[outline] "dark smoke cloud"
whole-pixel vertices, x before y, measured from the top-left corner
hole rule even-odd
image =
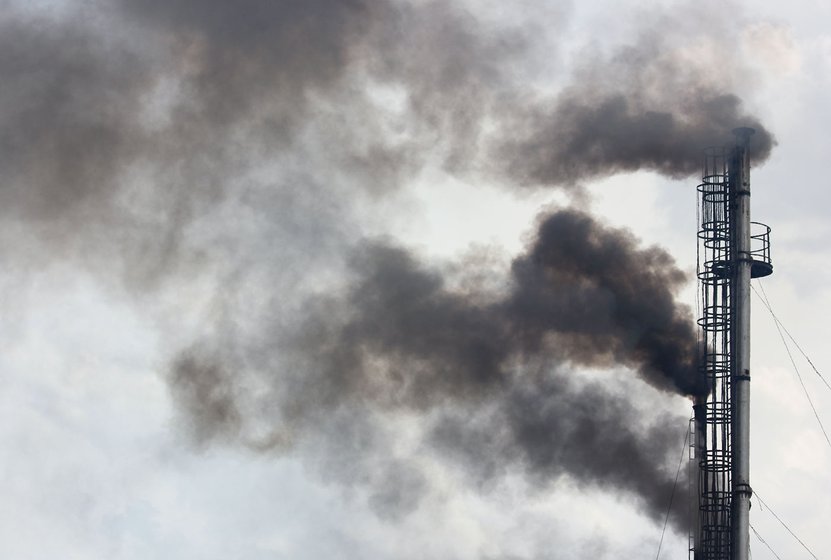
[[[645,422],[643,411],[631,404],[632,395],[621,393],[601,383],[585,383],[568,371],[554,370],[543,376],[530,379],[514,378],[508,391],[481,409],[466,407],[444,413],[431,434],[431,443],[448,456],[458,460],[482,482],[503,476],[510,467],[518,466],[540,489],[564,476],[579,483],[618,493],[623,490],[637,502],[640,508],[657,521],[665,515],[673,486],[684,422],[683,418],[673,414],[656,412]],[[673,502],[672,521],[680,530],[686,526],[687,502],[679,499]]]
[[[308,303],[297,330],[286,338],[244,353],[246,360],[281,366],[260,368],[254,375],[279,399],[278,429],[299,432],[290,439],[327,427],[321,419],[341,407],[387,411],[473,410],[461,416],[450,415],[437,423],[435,438],[450,454],[461,453],[472,466],[520,462],[545,482],[566,473],[579,481],[628,491],[640,497],[655,518],[665,509],[674,476],[664,462],[677,451],[679,422],[659,422],[644,429],[626,395],[615,394],[599,385],[586,385],[562,372],[575,366],[606,368],[628,366],[659,390],[696,395],[705,390],[696,373],[696,346],[689,310],[674,303],[674,292],[685,280],[667,253],[657,248],[641,249],[627,232],[603,227],[582,211],[562,210],[543,217],[535,238],[527,253],[515,259],[506,295],[454,291],[439,270],[420,264],[410,252],[385,244],[362,245],[352,259],[353,280],[341,298],[318,298]],[[198,434],[234,434],[247,441],[233,396],[240,391],[237,380],[245,378],[247,362],[213,360],[195,348],[182,356],[170,379]]]
[[[736,95],[713,92],[692,92],[691,99],[681,100],[680,111],[661,110],[658,106],[643,103],[635,96],[613,92],[587,103],[584,90],[563,95],[552,112],[540,111],[527,117],[520,138],[504,147],[499,153],[510,161],[511,172],[526,181],[547,184],[575,184],[583,180],[639,170],[653,170],[669,177],[680,178],[691,176],[700,171],[700,162],[688,155],[697,152],[697,147],[730,145],[731,131],[743,124],[754,128],[761,133],[758,142],[754,136],[755,157],[762,160],[767,158],[772,148],[772,138],[762,124],[742,111],[741,101]],[[544,123],[537,127],[530,123]]]
[[[593,366],[634,365],[640,369],[645,380],[658,387],[693,395],[706,392],[697,373],[695,335],[688,308],[677,306],[674,299],[675,291],[687,280],[667,253],[657,248],[638,250],[632,236],[622,231],[603,228],[584,212],[562,211],[545,218],[539,228],[536,241],[527,255],[514,261],[513,271],[515,286],[510,304],[510,315],[520,318],[515,321],[516,328],[526,339],[524,346],[538,349],[546,336],[553,332],[565,336],[561,352],[566,360]]]
[[[755,161],[763,161],[769,156],[775,143],[772,135],[757,117],[747,113],[740,98],[711,74],[728,63],[727,44],[715,55],[702,54],[695,60],[678,44],[674,34],[648,30],[635,42],[608,55],[591,55],[576,73],[576,79],[550,102],[534,104],[518,112],[507,141],[498,145],[496,155],[507,161],[511,176],[532,183],[567,185],[616,173],[648,169],[673,178],[689,177],[699,172],[701,147],[730,145],[735,140],[732,129],[749,125],[757,130],[752,149]],[[676,21],[664,19],[655,25],[676,28]],[[700,37],[701,43],[706,44],[709,37]]]
[[[529,93],[524,85],[530,71],[522,60],[534,47],[527,27],[503,29],[484,23],[453,4],[380,1],[198,2],[191,0],[129,0],[64,21],[31,14],[5,17],[0,72],[7,84],[0,105],[4,209],[49,223],[83,222],[97,226],[96,250],[113,234],[119,242],[155,245],[160,226],[171,230],[160,253],[169,252],[188,223],[240,187],[247,174],[273,161],[309,158],[320,171],[355,177],[350,187],[377,193],[396,188],[425,161],[439,159],[460,173],[475,167],[494,171],[511,186],[519,182],[566,185],[623,171],[652,169],[673,178],[697,173],[701,147],[729,142],[729,130],[736,125],[756,126],[757,161],[768,156],[773,140],[758,119],[747,114],[737,96],[690,67],[664,33],[652,32],[611,54],[586,59],[563,92],[550,96]],[[389,92],[394,100],[378,101],[378,92]],[[563,24],[546,21],[549,34]]]
[[[150,79],[147,66],[140,57],[118,44],[111,49],[102,48],[96,37],[78,23],[58,24],[46,21],[30,21],[4,17],[0,25],[0,74],[6,84],[0,94],[0,165],[3,171],[1,196],[5,215],[20,215],[37,220],[59,220],[64,216],[82,219],[83,206],[99,204],[106,209],[116,193],[112,178],[123,172],[137,158],[138,142],[134,123],[131,118]]]
[[[380,434],[384,415],[416,415],[425,434],[423,446],[491,479],[514,467],[546,484],[561,476],[634,495],[653,517],[665,502],[678,437],[659,414],[650,421],[617,390],[582,381],[573,368],[630,369],[658,391],[688,396],[703,392],[695,371],[695,336],[687,310],[674,304],[675,291],[686,281],[664,251],[642,248],[625,232],[606,228],[582,211],[557,211],[541,219],[536,236],[498,291],[457,286],[439,269],[393,242],[362,242],[385,201],[425,167],[439,165],[465,179],[475,176],[513,190],[525,184],[567,186],[625,171],[650,170],[675,178],[697,174],[702,147],[728,142],[732,126],[753,126],[757,162],[767,157],[775,141],[722,75],[709,76],[712,60],[691,68],[664,20],[624,47],[582,60],[558,93],[531,87],[537,33],[563,30],[563,20],[507,27],[483,21],[455,3],[381,0],[122,0],[79,15],[52,18],[9,5],[0,26],[0,198],[6,250],[30,238],[40,240],[44,258],[65,257],[108,277],[115,274],[162,307],[213,291],[203,325],[173,340],[198,340],[171,361],[169,383],[199,443],[239,441],[257,450],[294,449],[321,459],[345,456],[354,467],[336,476],[372,489],[371,506],[384,516],[399,517],[416,507],[430,483],[404,456],[383,457],[393,436]]]
[[[236,125],[241,120],[255,118],[276,119],[272,124],[278,129],[303,115],[311,93],[336,87],[344,72],[353,61],[374,20],[383,18],[391,9],[387,2],[312,0],[290,0],[278,2],[247,0],[232,3],[189,0],[126,0],[120,3],[127,14],[160,34],[182,65],[192,94],[186,109],[196,112],[199,118],[214,126]]]
[[[27,232],[44,241],[49,252],[80,260],[99,270],[114,271],[135,285],[146,285],[153,277],[194,272],[182,263],[201,261],[214,249],[190,238],[194,224],[229,201],[243,205],[269,187],[272,192],[267,210],[274,218],[291,221],[302,212],[308,221],[325,220],[308,211],[287,207],[310,194],[338,205],[338,188],[364,183],[369,191],[376,183],[393,179],[405,166],[401,158],[378,142],[358,141],[359,137],[381,136],[367,117],[363,134],[346,135],[355,123],[338,121],[335,110],[321,111],[321,99],[355,105],[359,120],[372,109],[362,94],[342,95],[351,46],[360,44],[376,9],[356,3],[254,2],[230,14],[220,2],[212,9],[206,3],[123,2],[65,19],[10,8],[2,20],[0,74],[8,85],[0,95],[0,166],[4,172],[0,192],[5,217],[24,222]],[[337,168],[354,180],[323,184]],[[226,243],[238,242],[238,232],[225,230]]]
[[[381,399],[390,396],[415,404],[454,395],[472,395],[504,381],[504,373],[516,355],[544,353],[549,359],[595,367],[620,365],[637,367],[648,382],[661,389],[694,395],[704,392],[696,372],[696,340],[688,308],[676,306],[673,293],[686,279],[666,253],[659,249],[639,249],[633,238],[622,231],[604,228],[582,211],[562,210],[544,218],[527,253],[513,261],[509,297],[489,304],[483,295],[451,292],[439,272],[423,266],[407,251],[384,244],[361,246],[350,265],[360,276],[338,303],[313,302],[305,312],[306,320],[290,347],[305,349],[304,356],[326,356],[329,363],[323,362],[325,385],[315,388],[315,394],[328,394],[331,385],[332,398],[350,393],[373,394],[371,385],[361,379],[374,373],[364,364],[379,356],[392,367],[416,370],[418,375],[392,375],[397,389],[380,391]],[[349,320],[338,327],[338,316]]]

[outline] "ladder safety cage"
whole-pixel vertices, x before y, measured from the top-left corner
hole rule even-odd
[[[703,403],[703,413],[699,421],[699,442],[704,442],[704,449],[699,449],[697,455],[698,548],[695,552],[695,560],[729,560],[731,536],[732,470],[731,437],[732,413],[731,384],[732,359],[730,338],[732,315],[731,265],[733,261],[731,231],[731,197],[729,177],[729,165],[730,151],[725,148],[711,148],[706,150],[702,182],[698,185],[700,216],[700,225],[698,233],[698,274],[702,316],[697,320],[701,330],[701,346],[703,353],[700,369],[709,389],[709,396]]]

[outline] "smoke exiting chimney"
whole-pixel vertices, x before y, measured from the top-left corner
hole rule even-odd
[[[628,370],[661,393],[694,396],[705,391],[696,373],[696,338],[688,310],[674,299],[686,279],[663,249],[642,246],[630,233],[605,226],[584,210],[562,209],[540,215],[534,237],[495,289],[466,289],[444,268],[389,240],[364,235],[368,208],[379,214],[391,193],[407,187],[408,177],[435,163],[466,181],[486,180],[511,190],[549,186],[568,187],[612,174],[646,169],[675,179],[697,173],[701,147],[724,144],[734,126],[754,126],[754,162],[769,155],[775,140],[729,88],[729,64],[713,84],[707,60],[694,67],[684,56],[681,40],[729,41],[713,21],[689,34],[666,34],[668,14],[618,50],[584,59],[559,93],[544,95],[526,86],[538,27],[532,18],[510,29],[478,19],[454,3],[387,0],[218,1],[214,0],[122,0],[100,8],[93,17],[47,15],[13,7],[0,24],[0,75],[7,86],[0,95],[0,165],[4,169],[0,198],[8,247],[37,242],[42,259],[65,259],[125,284],[167,318],[200,298],[212,301],[191,346],[170,349],[169,386],[199,441],[240,442],[254,449],[305,452],[308,440],[333,453],[347,453],[338,444],[346,425],[355,435],[354,464],[373,471],[355,479],[406,487],[406,495],[381,492],[375,503],[404,515],[428,484],[424,474],[385,460],[379,417],[414,415],[426,448],[488,478],[512,467],[545,484],[560,477],[632,495],[656,519],[668,499],[678,435],[667,427],[685,425],[683,419],[648,413],[610,384],[588,381],[576,369]]]

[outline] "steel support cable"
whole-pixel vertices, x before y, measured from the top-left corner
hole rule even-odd
[[[760,281],[759,285],[762,291],[762,297],[751,284],[751,287],[756,294],[760,299],[771,315],[774,320],[782,329],[809,364],[813,370],[823,382],[828,389],[831,390],[831,385],[818,370],[810,358],[779,319],[774,312],[767,296],[765,292],[763,284]]]
[[[800,373],[783,333],[779,323],[768,303],[763,298],[762,300],[774,318],[775,325],[785,348],[790,361],[793,367],[803,391],[829,447],[831,447],[831,439],[826,431],[818,413]],[[761,298],[754,288],[754,292]]]
[[[690,433],[690,425],[688,423],[682,447],[681,455],[675,477],[671,493],[664,524],[663,527],[656,556],[656,560],[659,558],[666,530],[677,485],[683,463],[684,456],[687,451],[687,444]]]
[[[753,493],[759,501],[761,505],[765,507],[774,517],[794,538],[815,560],[818,560],[818,558],[811,550],[784,522],[763,499],[755,489]]]
[[[750,528],[756,537],[778,560],[782,560],[781,558],[761,536],[755,528],[749,523]]]

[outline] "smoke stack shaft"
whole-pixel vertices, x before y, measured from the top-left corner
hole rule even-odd
[[[751,251],[750,213],[749,142],[754,130],[749,128],[738,128],[733,131],[738,141],[731,161],[730,178],[733,203],[732,228],[734,235],[732,268],[735,272],[733,277],[735,298],[732,312],[734,368],[733,373],[733,419],[732,440],[733,455],[732,466],[732,560],[748,560],[749,550],[749,513],[752,491],[749,480],[750,430],[750,285],[753,261]]]

